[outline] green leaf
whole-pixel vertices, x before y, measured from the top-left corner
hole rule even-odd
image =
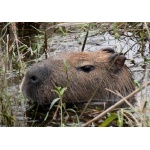
[[[49,109],[50,110],[57,101],[61,99],[59,98],[55,98],[52,102]]]
[[[65,87],[61,89],[60,93],[61,97],[67,89],[67,87]]]
[[[133,81],[135,85],[136,86],[139,88],[140,86],[139,82],[136,80]]]
[[[59,96],[60,95],[59,91],[55,90],[50,90],[54,92]]]
[[[115,33],[115,39],[119,39],[120,36],[119,33]]]
[[[62,33],[64,37],[65,36],[67,35],[64,31],[62,27],[59,27],[59,29]]]
[[[58,100],[60,100],[60,98],[57,98],[53,100],[50,106],[49,110],[46,115],[44,119],[45,122],[47,118],[51,109]]]
[[[118,28],[117,22],[114,22],[113,27],[114,33],[118,32],[117,31],[117,26]]]
[[[119,111],[117,112],[118,116],[117,124],[119,127],[123,127],[123,120],[124,122],[123,114]]]
[[[119,117],[115,114],[110,114],[110,115],[102,124],[101,123],[99,127],[106,127],[113,121]]]
[[[70,65],[69,65],[65,59],[63,60],[65,72],[67,72]]]
[[[58,91],[62,90],[61,89],[61,87],[55,86],[55,87],[57,90]]]
[[[147,120],[147,127],[150,127],[150,120]]]

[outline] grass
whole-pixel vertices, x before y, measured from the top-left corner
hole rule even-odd
[[[128,55],[131,51],[137,50],[137,54],[141,56],[144,61],[140,64],[142,69],[145,71],[144,76],[144,82],[148,83],[149,79],[149,70],[147,66],[149,65],[149,58],[146,53],[146,47],[145,45],[147,40],[150,39],[149,24],[145,23],[90,23],[90,27],[88,23],[57,23],[51,26],[44,30],[42,30],[32,25],[32,29],[36,32],[36,35],[29,40],[29,43],[27,42],[24,43],[24,35],[22,38],[18,36],[20,31],[17,28],[17,23],[1,23],[0,26],[1,29],[0,34],[0,94],[0,126],[27,126],[27,117],[25,111],[29,106],[23,96],[19,88],[19,85],[28,67],[33,63],[37,62],[43,58],[47,51],[51,51],[55,45],[58,46],[53,49],[58,49],[67,41],[69,41],[68,35],[73,35],[76,37],[73,39],[81,43],[81,50],[84,46],[83,45],[90,42],[90,38],[97,36],[103,37],[103,42],[111,42],[111,37],[114,37],[115,41],[113,48],[117,51],[125,53]],[[43,114],[40,111],[40,117],[43,116],[42,122],[48,123],[48,125],[65,126],[69,125],[72,126],[98,126],[102,127],[107,126],[150,126],[149,114],[150,106],[148,94],[150,92],[147,84],[144,88],[145,93],[141,89],[143,80],[136,82],[139,88],[139,92],[140,97],[136,98],[137,102],[137,106],[131,105],[127,108],[114,109],[117,108],[112,105],[113,109],[103,111],[98,106],[94,106],[90,109],[90,105],[83,106],[81,109],[80,106],[65,107],[66,105],[63,101],[63,95],[67,87],[56,87],[56,89],[53,89],[56,94],[57,92],[58,98],[54,100],[48,108]],[[67,73],[69,66],[65,61],[64,64],[64,71]],[[57,36],[62,39],[60,43],[53,39],[56,35]],[[22,122],[18,118],[18,113],[21,113],[21,116],[24,118]],[[129,58],[128,63],[132,62],[137,64],[133,58]],[[44,38],[44,37],[49,30],[52,33]],[[34,116],[38,114],[38,108],[34,112],[33,110]],[[106,34],[107,36],[109,32],[110,39],[106,39]],[[127,99],[120,96],[123,100],[121,101],[126,101]],[[15,86],[15,91],[11,91],[13,86]],[[68,85],[70,79],[67,75]],[[87,31],[89,32],[86,40]],[[135,41],[133,45],[131,41]],[[30,126],[34,126],[33,122]],[[80,34],[74,34],[78,32]],[[93,119],[97,117],[99,119]],[[40,126],[37,123],[36,126]]]

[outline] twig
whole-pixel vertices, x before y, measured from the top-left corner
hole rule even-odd
[[[127,104],[128,105],[133,109],[134,109],[134,108],[131,103],[127,102],[129,101],[125,99],[126,98],[122,96],[117,90],[116,94],[115,92],[111,90],[106,88],[106,90],[107,90],[119,96],[120,96],[120,98],[124,99],[124,100]]]
[[[89,31],[90,25],[91,24],[89,24],[86,34],[82,47],[81,52],[85,51],[84,50],[87,39]]]
[[[45,58],[47,59],[49,57],[47,51],[47,35],[45,31],[44,38],[44,48]]]
[[[148,41],[150,41],[150,32],[149,30],[146,22],[144,22],[144,24],[146,28],[148,35]],[[149,43],[149,54],[150,52],[150,42]]]
[[[124,54],[125,56],[136,44],[140,44],[137,42],[133,44]]]
[[[139,88],[135,90],[130,94],[116,103],[107,109],[96,117],[92,119],[86,123],[81,126],[85,127],[89,125],[89,124],[99,119],[105,115],[109,112],[111,111],[120,105],[124,102],[124,99],[128,100],[126,99],[128,99],[139,92],[140,91],[147,86],[149,86],[150,85],[150,81],[148,82],[147,83],[143,85]]]
[[[143,111],[146,106],[147,102],[147,84],[145,87],[145,93],[144,102],[141,108],[141,111]],[[148,80],[148,73],[147,66],[146,64],[145,73],[145,77],[147,83]]]

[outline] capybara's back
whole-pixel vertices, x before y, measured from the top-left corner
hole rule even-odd
[[[116,101],[121,98],[106,89],[106,88],[113,91],[118,91],[122,96],[126,96],[131,93],[134,89],[133,80],[132,75],[130,71],[124,63],[126,59],[124,55],[122,54],[115,53],[113,49],[108,48],[93,52],[69,52],[56,55],[58,56],[48,58],[48,59],[38,63],[34,65],[29,69],[24,78],[22,82],[21,87],[24,95],[30,100],[38,102],[40,104],[51,103],[54,99],[58,97],[57,93],[53,91],[56,87],[68,87],[63,96],[63,101],[68,103],[85,102],[92,98],[93,101],[101,101],[105,102],[110,101]]]

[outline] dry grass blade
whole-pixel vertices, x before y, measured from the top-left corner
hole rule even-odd
[[[139,121],[138,123],[138,121],[133,114],[126,111],[127,110],[122,110],[121,112],[126,118],[127,119],[130,126],[135,126],[132,124],[135,122],[138,127],[142,126],[141,125]],[[129,116],[131,117],[128,117]],[[132,118],[132,119],[131,120],[131,118]],[[134,121],[134,122],[133,122],[133,121]]]
[[[49,56],[47,50],[47,35],[45,31],[44,40],[44,48],[45,58],[46,60]]]

